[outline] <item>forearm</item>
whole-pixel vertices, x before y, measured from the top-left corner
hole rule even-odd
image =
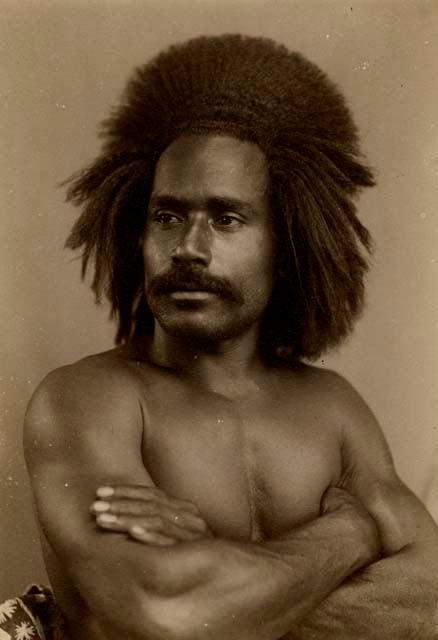
[[[168,585],[161,584],[161,592],[145,594],[155,621],[162,621],[164,637],[189,638],[208,637],[220,640],[224,637],[239,640],[248,638],[274,640],[287,632],[291,626],[313,609],[348,576],[375,559],[369,545],[357,527],[334,512],[319,518],[296,530],[284,539],[260,544],[249,543],[245,544],[218,540],[205,541],[191,545],[182,545],[166,551],[173,568],[171,575],[178,575],[178,589],[171,580]],[[190,567],[183,564],[187,553],[187,546],[196,551],[195,563],[190,562]],[[182,579],[185,574],[185,585]]]
[[[237,543],[219,539],[211,539],[164,548],[139,544],[116,535],[97,534],[89,539],[90,545],[79,563],[70,564],[70,574],[80,593],[103,628],[114,631],[116,637],[123,635],[137,640],[192,639],[209,637],[220,640],[225,636],[242,640],[246,638],[274,640],[284,634],[300,619],[315,607],[348,576],[373,560],[364,530],[338,513],[329,513],[291,532],[285,539],[262,543]],[[122,558],[118,565],[107,561],[114,556]],[[129,611],[137,611],[137,616],[130,615]]]
[[[299,623],[292,625],[286,640],[380,640],[384,638],[402,640],[438,640],[437,612],[438,606],[438,550],[435,544],[422,548],[412,544],[393,556],[379,561],[355,575],[333,592],[312,612]]]
[[[386,638],[401,640],[438,640],[436,613],[438,606],[438,529],[416,497],[399,482],[395,482],[391,485],[380,483],[373,493],[373,485],[369,481],[367,493],[362,487],[362,492],[368,501],[368,507],[378,523],[384,558],[361,571],[328,596],[323,603],[302,621],[290,628],[289,640],[378,640]]]

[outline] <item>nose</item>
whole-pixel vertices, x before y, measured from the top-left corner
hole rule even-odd
[[[172,252],[172,260],[176,263],[198,263],[208,267],[211,260],[211,231],[207,221],[200,217],[196,217],[193,221],[187,221],[186,225],[177,245]]]

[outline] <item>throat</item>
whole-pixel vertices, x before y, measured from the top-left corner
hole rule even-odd
[[[192,381],[201,389],[222,395],[229,399],[258,391],[257,381],[263,378],[266,373],[257,348],[258,338],[257,327],[253,327],[245,334],[234,339],[205,343],[168,335],[156,322],[154,336],[143,341],[142,349],[144,356],[151,364],[168,370],[172,370],[187,381]]]

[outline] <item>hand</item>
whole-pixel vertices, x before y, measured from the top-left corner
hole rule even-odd
[[[368,556],[370,563],[376,561],[381,556],[381,543],[376,523],[357,497],[354,496],[345,490],[337,487],[329,487],[324,494],[321,503],[321,515],[332,513],[336,514],[342,518],[343,524],[347,524],[352,527],[353,533],[357,536],[358,542],[364,546],[364,551]]]
[[[97,525],[101,530],[126,533],[135,540],[147,544],[161,546],[168,546],[183,542],[195,541],[213,536],[207,524],[200,514],[197,506],[189,501],[172,498],[159,489],[153,486],[124,486],[102,487],[96,490],[97,499],[90,507],[91,514],[96,518]]]

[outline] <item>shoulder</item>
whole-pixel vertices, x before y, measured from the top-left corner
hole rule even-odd
[[[322,416],[325,425],[329,425],[335,430],[341,451],[344,468],[357,467],[361,466],[382,475],[393,473],[393,466],[391,454],[382,430],[373,412],[360,394],[348,380],[334,371],[313,366],[302,364],[290,371],[290,385],[296,385],[298,397],[305,403],[307,407],[311,407],[313,415],[317,414]]]
[[[304,364],[300,364],[290,372],[294,380],[296,380],[302,393],[309,396],[313,401],[324,400],[324,407],[341,421],[348,420],[358,421],[366,414],[368,418],[371,413],[369,408],[365,401],[351,383],[344,377],[338,373],[330,369]]]
[[[55,369],[46,376],[36,389],[29,403],[26,413],[24,427],[24,439],[25,447],[30,437],[36,437],[40,439],[51,438],[55,435],[67,438],[80,435],[84,430],[80,428],[87,423],[87,430],[102,427],[105,421],[111,423],[115,421],[125,424],[141,419],[141,408],[138,401],[141,396],[141,387],[139,378],[133,369],[125,359],[118,357],[117,350],[87,357],[77,362]]]
[[[83,404],[89,402],[93,404],[102,400],[111,404],[115,399],[119,400],[139,390],[139,380],[129,365],[123,358],[119,358],[115,350],[113,351],[89,356],[74,363],[60,367],[52,371],[44,378],[35,391],[29,405],[30,410],[41,406],[54,407],[65,406],[72,402]]]
[[[302,363],[280,369],[280,376],[285,386],[285,391],[295,389],[303,400],[307,400],[316,406],[319,402],[324,407],[324,411],[340,418],[344,414],[353,416],[354,412],[364,409],[367,405],[352,385],[340,374],[332,370]]]

